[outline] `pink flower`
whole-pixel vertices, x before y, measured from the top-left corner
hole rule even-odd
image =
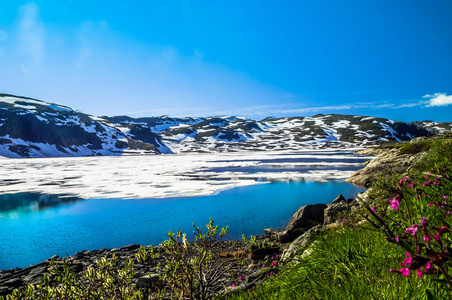
[[[409,269],[405,267],[400,269],[400,273],[405,277],[409,275]]]
[[[426,226],[428,222],[426,218],[425,217],[421,217],[420,221],[420,225],[421,227],[425,227]]]
[[[408,251],[404,254],[408,257],[404,259],[405,262],[409,264],[411,264],[412,260],[412,258],[409,252]]]
[[[273,260],[274,258],[272,255],[271,259]]]
[[[398,244],[399,240],[399,237],[397,236],[395,236],[395,240]]]
[[[440,235],[438,234],[433,237],[433,238],[438,241],[439,241],[440,237]]]
[[[431,268],[431,261],[427,262],[425,265],[425,269],[427,269],[427,270]]]
[[[432,207],[432,203],[430,203],[426,204],[430,207]]]
[[[242,280],[242,276],[239,276],[238,280]]]
[[[274,263],[272,261],[271,266],[274,266]]]
[[[389,272],[392,273],[397,272],[395,270],[391,269],[389,269]]]
[[[428,175],[425,175],[424,178],[427,179],[428,177]]]
[[[370,208],[372,211],[373,212],[375,213],[377,211],[377,207],[375,205]]]
[[[270,272],[270,276],[273,275],[273,272]]]
[[[422,270],[421,269],[417,269],[417,275],[420,279],[422,275]]]
[[[235,287],[235,283],[232,283],[232,287]]]
[[[265,267],[265,264],[263,264],[262,267]]]
[[[428,243],[428,242],[432,240],[432,237],[429,235],[425,235],[424,237],[424,241]]]
[[[405,232],[413,235],[413,237],[416,233],[418,229],[418,228],[417,224],[415,224],[405,230]]]
[[[398,210],[399,204],[399,202],[397,198],[394,198],[394,199],[390,201],[391,208],[396,209],[394,210]]]

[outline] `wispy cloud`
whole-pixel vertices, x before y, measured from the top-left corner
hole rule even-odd
[[[401,104],[389,103],[367,102],[363,102],[351,104],[347,104],[334,106],[325,106],[311,107],[292,109],[285,109],[275,110],[272,112],[276,115],[287,115],[300,114],[323,113],[330,113],[336,111],[352,111],[365,109],[366,110],[379,110],[383,109],[392,110],[398,109],[409,108],[425,105],[425,101],[419,101],[417,102],[405,103]]]
[[[424,101],[419,101],[417,102],[411,103],[407,103],[392,107],[396,109],[403,108],[409,108],[419,106],[421,106],[425,104]]]
[[[430,99],[426,102],[427,106],[426,104],[427,107],[439,106],[443,106],[452,105],[452,95],[449,95],[449,96],[445,93],[435,93],[432,95],[426,95],[422,97],[425,98]]]
[[[44,29],[39,20],[39,9],[37,5],[33,3],[29,3],[21,8],[21,14],[20,18],[18,35],[19,41],[19,48],[21,53],[26,61],[25,63],[29,63],[36,64],[41,62],[43,58],[44,54],[44,39],[45,33]]]
[[[329,106],[313,107],[303,108],[288,110],[282,110],[278,112],[284,114],[304,113],[325,112],[341,110],[349,110],[353,109],[366,108],[370,106],[365,104],[361,104],[355,105],[357,104],[352,104],[350,105]]]
[[[250,116],[262,116],[266,117],[274,115],[280,115],[281,111],[281,107],[286,106],[286,104],[280,104],[278,105],[264,105],[247,107],[243,107],[239,109],[233,109],[219,110],[218,108],[210,107],[205,107],[201,108],[197,107],[178,107],[180,108],[169,107],[156,109],[144,110],[131,111],[124,113],[130,116],[142,116],[146,115],[155,116],[168,115],[176,117],[188,117],[186,116],[195,117],[218,116],[237,116],[239,115],[247,117]]]

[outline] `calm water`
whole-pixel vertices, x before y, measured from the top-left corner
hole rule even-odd
[[[203,227],[212,217],[219,226],[229,225],[228,239],[239,239],[243,233],[247,236],[263,234],[263,228],[283,228],[293,214],[300,206],[316,203],[330,203],[339,193],[348,198],[363,190],[342,181],[325,183],[308,182],[270,183],[232,189],[211,196],[165,199],[142,199],[138,200],[106,199],[94,199],[90,200],[60,199],[52,196],[28,194],[0,196],[0,269],[7,269],[15,267],[26,267],[31,264],[36,264],[56,254],[61,256],[72,255],[77,251],[119,247],[132,243],[143,244],[158,244],[166,238],[168,230],[174,231],[181,227],[187,234],[192,232],[191,222]]]

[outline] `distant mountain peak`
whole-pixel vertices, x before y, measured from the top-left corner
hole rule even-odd
[[[336,148],[346,148],[367,146],[390,141],[402,141],[421,136],[443,133],[452,129],[452,123],[441,123],[430,121],[421,121],[406,123],[377,117],[334,114],[319,114],[309,117],[286,117],[280,118],[268,117],[259,121],[239,116],[216,116],[200,118],[187,117],[181,118],[168,116],[133,118],[126,116],[107,117],[109,116],[94,117],[68,107],[35,99],[0,93],[0,156],[12,157],[80,156],[99,155],[148,154],[194,152],[215,152],[320,149],[325,147]]]

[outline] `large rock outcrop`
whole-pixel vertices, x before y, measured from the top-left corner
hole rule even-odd
[[[300,207],[296,213],[292,217],[289,222],[284,231],[279,234],[279,241],[282,243],[286,243],[291,242],[301,235],[306,231],[315,226],[323,223],[324,219],[324,211],[328,206],[325,204],[314,204]]]
[[[346,182],[351,183],[357,186],[368,188],[371,186],[373,179],[380,175],[389,176],[398,173],[404,173],[410,166],[422,153],[414,154],[406,154],[402,153],[400,148],[369,148],[356,152],[360,155],[375,155],[375,158],[364,163],[365,167],[352,174],[350,178],[346,179]]]

